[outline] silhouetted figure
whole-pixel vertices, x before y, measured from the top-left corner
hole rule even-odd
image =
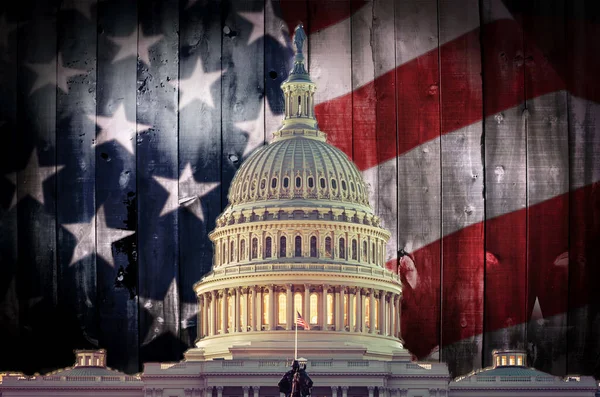
[[[305,397],[310,395],[313,383],[305,370],[305,366],[299,364],[297,360],[294,360],[291,370],[287,371],[286,373],[278,383],[279,391],[289,397]]]

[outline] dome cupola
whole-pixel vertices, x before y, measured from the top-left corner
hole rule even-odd
[[[320,131],[314,112],[315,83],[311,80],[304,63],[303,46],[307,36],[301,24],[295,29],[294,42],[296,49],[294,65],[282,87],[285,97],[285,110],[281,127],[273,133],[273,141],[250,155],[233,177],[228,196],[229,202],[209,236],[214,245],[213,269],[194,286],[199,302],[197,347],[186,352],[187,360],[227,359],[251,356],[292,358],[297,315],[303,317],[308,327],[298,332],[300,355],[310,358],[327,356],[333,352],[358,359],[366,357],[385,360],[409,357],[400,340],[400,303],[402,288],[398,276],[385,268],[385,248],[391,234],[382,227],[368,200],[368,188],[355,164],[341,151],[328,143],[324,132]]]

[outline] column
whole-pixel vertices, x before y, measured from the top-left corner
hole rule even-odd
[[[387,319],[387,315],[384,309],[385,295],[385,291],[381,290],[379,292],[379,332],[381,335],[385,335],[386,324],[388,320]]]
[[[212,397],[213,395],[213,387],[211,386],[209,386],[204,389],[204,397]]]
[[[432,397],[437,397],[438,393],[438,390],[433,388],[429,389],[429,396]]]
[[[243,397],[249,397],[249,386],[242,386],[243,392]]]
[[[342,317],[342,310],[340,304],[340,291],[341,287],[339,286],[335,286],[337,287],[334,287],[335,294],[334,299],[334,309],[335,307],[334,316],[334,327],[336,331],[340,330],[342,326],[342,322],[340,320]]]
[[[218,386],[216,387],[217,391],[217,397],[222,397],[223,387],[224,386]]]
[[[293,327],[295,316],[293,305],[293,292],[292,288],[293,288],[292,284],[287,284],[286,287],[286,330],[290,330],[294,329]]]
[[[257,295],[255,301],[254,300],[255,306],[255,312],[254,321],[256,326],[256,330],[261,331],[262,329],[262,306],[263,296],[262,287],[256,287],[257,289]]]
[[[247,301],[248,291],[246,287],[240,287],[239,290],[240,299],[239,302],[239,314],[240,312],[239,320],[239,324],[240,328],[239,332],[247,332],[247,318],[248,314],[247,307]]]
[[[252,292],[252,298],[253,306],[255,307],[250,307],[250,305],[248,305],[248,311],[252,310],[253,312],[252,318],[251,331],[256,331],[257,329],[257,325],[256,327],[257,322],[258,312],[256,309],[257,305],[256,306],[257,298],[257,285],[250,287],[252,289],[251,294]],[[247,313],[248,315],[249,317],[249,313]]]
[[[192,397],[192,391],[194,391],[190,388],[185,388],[184,391],[184,396],[187,397]]]
[[[376,325],[375,320],[376,316],[375,315],[375,292],[373,288],[372,287],[369,291],[370,316],[369,323],[370,321],[369,333],[372,334],[375,332]],[[381,318],[380,314],[377,317]]]
[[[338,391],[338,386],[331,386],[332,393],[332,397],[337,397]]]
[[[401,303],[401,296],[397,296],[396,299],[396,311],[394,314],[396,321],[395,337],[399,338],[401,337]]]
[[[148,388],[146,390],[145,388],[145,393],[146,397],[152,397],[153,395],[153,390],[155,389]]]
[[[228,323],[228,313],[227,315],[228,306],[227,301],[228,289],[226,288],[222,290],[221,309],[221,331],[222,335],[227,333]]]
[[[252,386],[253,392],[253,397],[259,397],[259,392],[260,386]]]
[[[209,313],[210,307],[209,305],[210,295],[207,293],[204,294],[204,301],[203,322],[203,335],[208,337],[209,333]]]
[[[354,333],[355,329],[354,325],[355,317],[355,308],[354,306],[355,288],[351,287],[348,290],[348,305],[349,327],[349,331]]]
[[[343,386],[341,387],[342,391],[342,397],[347,397],[348,390],[348,386]]]
[[[210,330],[210,336],[214,336],[216,333],[217,327],[216,320],[217,322],[217,317],[216,296],[216,291],[214,290],[210,292],[211,296],[210,307],[211,305],[211,309]]]
[[[204,335],[203,332],[204,322],[203,318],[204,308],[203,309],[204,298],[202,295],[198,295],[197,297],[198,307],[196,316],[197,318],[197,339],[201,339]]]
[[[200,388],[193,388],[192,391],[192,396],[195,397],[201,397],[202,395],[202,389]]]
[[[302,313],[303,317],[308,324],[310,324],[310,285],[306,284],[304,286],[304,313]]]
[[[369,386],[367,387],[368,389],[368,395],[369,397],[373,397],[374,395],[374,386]]]
[[[269,329],[271,330],[275,330],[276,328],[276,323],[274,314],[275,310],[275,296],[274,285],[271,284],[269,287],[269,313],[268,311]]]
[[[344,331],[345,329],[345,322],[344,317],[346,312],[346,308],[344,306],[345,286],[340,286],[339,300],[340,314],[340,328],[338,328],[338,331]]]
[[[356,293],[356,332],[362,332],[364,324],[364,319],[362,311],[363,307],[362,296],[362,290],[361,288],[357,288]]]
[[[232,297],[234,300],[234,304],[232,316],[233,316],[232,327],[232,332],[237,333],[235,332],[239,332],[239,316],[240,318],[239,305],[240,301],[239,296],[239,291],[240,287],[236,288],[233,288],[232,291],[233,296]]]
[[[323,330],[327,330],[328,328],[327,321],[327,317],[328,313],[327,312],[328,306],[327,304],[328,286],[324,284],[322,287],[322,325],[321,329]]]

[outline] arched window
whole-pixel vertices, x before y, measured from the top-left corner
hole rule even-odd
[[[262,324],[265,326],[269,326],[269,315],[268,317],[269,309],[269,294],[264,291],[263,290],[262,309]]]
[[[296,236],[295,239],[295,247],[294,254],[297,258],[298,257],[302,256],[302,239],[300,236]]]
[[[246,259],[245,245],[245,241],[243,238],[240,243],[240,251],[239,253],[240,259],[238,260],[242,261]]]
[[[333,325],[334,311],[334,297],[331,293],[327,295],[327,324],[329,325]]]
[[[273,178],[271,183],[271,187],[274,188],[278,187],[277,186],[277,178]]]
[[[270,237],[266,237],[265,242],[265,258],[271,258],[272,254],[272,238]]]
[[[326,187],[326,183],[324,178],[320,178],[320,187],[324,189]]]
[[[317,324],[318,322],[318,297],[316,293],[312,293],[310,296],[310,324]]]
[[[260,184],[260,188],[261,190],[265,188],[266,186],[266,180],[264,179],[262,179]]]
[[[286,303],[287,305],[286,293],[282,292],[278,294],[278,324],[286,324]]]
[[[310,256],[313,257],[317,257],[317,240],[316,236],[312,236],[310,239]]]
[[[234,243],[232,240],[230,243],[230,262],[233,262],[234,260]]]
[[[373,241],[372,245],[371,262],[374,263],[375,263],[375,244]]]
[[[332,179],[331,181],[331,185],[333,189],[337,189],[337,183],[335,179]]]
[[[298,116],[302,114],[301,97],[302,96],[298,96],[298,112],[297,114]]]
[[[289,184],[289,178],[287,177],[285,177],[283,181],[283,186],[284,188],[288,188]]]
[[[327,257],[331,257],[332,255],[332,249],[331,236],[330,238],[329,236],[325,238],[325,254]]]
[[[344,257],[345,259],[345,240],[344,238],[340,238],[339,241],[339,257],[343,259]]]
[[[314,186],[314,181],[312,177],[309,177],[308,180],[308,186],[309,188],[313,188]]]
[[[296,188],[300,188],[302,184],[302,180],[301,177],[296,177]]]
[[[357,241],[358,240],[354,239],[352,241],[352,260],[357,260]]]
[[[251,257],[251,259],[255,259],[257,258],[258,248],[258,240],[255,236],[252,240]]]
[[[367,245],[367,241],[363,241],[363,247],[362,260],[366,262],[368,262],[368,254]]]
[[[303,314],[304,310],[302,306],[302,295],[299,291],[294,294],[294,313],[295,317],[298,313],[304,316],[305,317]]]
[[[279,257],[281,258],[286,257],[287,253],[286,252],[286,238],[285,236],[281,236],[280,238],[279,251]]]
[[[342,188],[345,192],[346,190],[346,183],[343,179],[341,182]]]
[[[350,182],[351,191],[354,193],[355,191],[355,187],[353,182]]]

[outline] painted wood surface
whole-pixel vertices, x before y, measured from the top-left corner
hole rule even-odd
[[[594,50],[597,23],[590,3],[477,0],[369,0],[318,1],[274,0],[60,1],[25,0],[22,5],[0,4],[0,134],[4,140],[0,150],[0,347],[15,356],[43,347],[53,352],[38,362],[0,362],[0,369],[43,371],[70,364],[73,348],[107,347],[109,366],[129,372],[139,372],[144,361],[176,360],[197,338],[197,303],[191,286],[212,268],[213,248],[208,236],[225,205],[231,180],[244,159],[270,139],[284,111],[280,85],[287,77],[293,52],[290,34],[301,20],[307,32],[306,57],[312,79],[317,83],[316,108],[320,129],[356,163],[370,187],[372,207],[393,235],[384,255],[389,269],[400,273],[404,286],[402,329],[406,347],[419,359],[448,361],[455,376],[489,364],[490,350],[507,346],[527,348],[533,365],[556,374],[570,372],[599,374],[598,310],[593,287],[598,275],[600,132],[596,75],[600,63]]]

